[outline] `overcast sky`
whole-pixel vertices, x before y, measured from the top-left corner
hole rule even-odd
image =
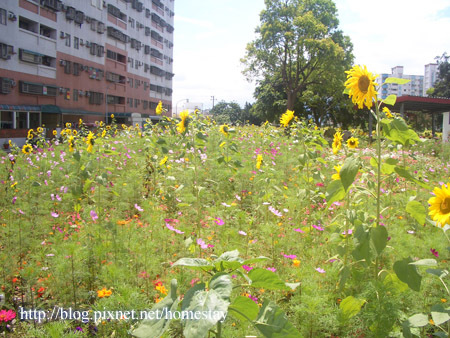
[[[212,95],[216,103],[220,101],[235,101],[242,106],[247,102],[254,102],[253,94],[255,83],[248,83],[242,73],[243,67],[239,61],[245,54],[245,46],[255,38],[254,30],[259,24],[259,14],[264,7],[264,0],[175,0],[174,64],[173,93],[173,110],[184,108],[185,98],[197,103],[205,109],[212,107]],[[404,74],[423,75],[425,64],[434,62],[434,58],[446,51],[450,54],[450,0],[336,0],[341,30],[350,37],[354,47],[355,64],[366,64],[368,69],[374,73],[390,73],[392,67],[399,65],[404,66]]]

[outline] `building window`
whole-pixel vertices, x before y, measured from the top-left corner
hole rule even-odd
[[[79,39],[78,37],[74,37],[74,47],[75,49],[79,49]]]
[[[0,114],[0,129],[12,129],[13,127],[13,112],[7,111],[1,111]]]
[[[40,124],[39,113],[34,112],[30,112],[29,114],[30,120],[29,118],[30,123],[29,128],[34,129],[40,126]]]
[[[130,88],[133,88],[133,79],[132,78],[128,78],[128,82],[130,86]]]
[[[7,24],[7,11],[4,9],[0,8],[0,24],[5,25]]]
[[[65,46],[70,47],[71,45],[71,35],[66,33],[65,36]]]
[[[16,112],[16,129],[26,129],[28,128],[27,123],[27,112]]]
[[[77,89],[74,89],[73,92],[73,101],[78,101],[78,97],[79,93]]]

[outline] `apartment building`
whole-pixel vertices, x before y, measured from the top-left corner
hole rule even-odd
[[[398,97],[406,95],[421,96],[423,95],[424,87],[424,75],[407,75],[403,73],[403,66],[397,66],[393,68],[390,75],[385,73],[381,74],[377,77],[376,81],[380,89],[379,89],[378,93],[381,98],[384,99],[390,95],[394,94]],[[393,84],[386,84],[382,85],[388,77],[401,78],[411,80],[406,84],[401,85],[392,83]]]
[[[174,0],[23,0],[11,1],[0,1],[0,138],[10,137],[24,137],[28,129],[44,125],[50,131],[68,122],[76,123],[81,118],[88,123],[108,120],[112,113],[120,123],[141,122],[147,118],[156,117],[155,108],[160,100],[171,113],[172,99],[174,12]]]

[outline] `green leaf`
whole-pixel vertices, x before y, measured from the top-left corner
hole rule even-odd
[[[381,121],[383,134],[390,140],[394,142],[397,142],[403,145],[409,145],[413,141],[420,142],[420,139],[414,130],[410,129],[407,125],[403,119],[382,119]]]
[[[395,262],[393,267],[396,274],[401,281],[407,284],[412,290],[416,291],[420,291],[421,279],[423,278],[418,274],[417,269],[414,265],[411,265],[412,261],[410,257],[409,257],[399,261]]]
[[[387,244],[388,233],[385,227],[383,226],[378,226],[376,227],[372,227],[370,237],[378,255],[380,255],[382,251],[383,251]]]
[[[170,294],[157,304],[149,311],[147,313],[148,316],[155,316],[153,319],[149,317],[141,322],[141,323],[136,329],[132,331],[132,335],[139,338],[158,338],[168,329],[171,319],[161,315],[159,320],[156,316],[164,312],[169,313],[169,312],[174,313],[177,309],[179,301],[176,293],[177,289],[177,282],[175,279],[171,281],[171,285]]]
[[[79,162],[81,158],[81,155],[79,151],[75,151],[73,154],[73,156],[75,159],[75,160]]]
[[[409,202],[408,202],[406,206],[406,211],[421,225],[425,224],[427,212],[426,214],[426,208],[419,202],[414,200]]]
[[[229,307],[230,313],[234,317],[240,320],[244,321],[249,319],[253,321],[256,319],[259,311],[258,305],[252,300],[249,297],[239,296],[234,299],[233,303]],[[238,310],[236,311],[230,311],[232,310]],[[246,317],[242,316],[245,315]]]
[[[403,177],[408,180],[417,184],[423,188],[428,190],[432,190],[432,188],[430,186],[423,182],[413,177],[406,169],[399,167],[395,167],[395,171],[399,176]]]
[[[388,158],[387,160],[382,163],[381,170],[382,173],[388,175],[393,174],[391,173],[395,172],[395,167],[398,162],[398,160],[392,158]]]
[[[410,327],[421,327],[425,326],[429,323],[428,318],[428,316],[424,314],[416,314],[408,318],[408,322]]]
[[[411,265],[422,266],[437,266],[437,261],[434,259],[424,259],[420,260],[410,263]]]
[[[443,304],[435,304],[431,309],[431,315],[435,325],[440,325],[450,320],[450,309],[446,309],[441,305]]]
[[[356,260],[365,260],[367,264],[370,263],[372,259],[372,255],[370,243],[370,233],[364,229],[362,225],[357,227],[354,236],[355,248],[352,253],[352,254]]]
[[[266,337],[275,338],[297,338],[302,336],[299,331],[288,321],[287,317],[283,311],[274,303],[268,300],[265,300],[260,310],[257,318],[254,323],[255,327]]]
[[[365,303],[366,301],[363,299],[358,299],[352,296],[349,296],[344,299],[341,302],[339,306],[342,312],[342,316],[344,321],[346,321],[359,313],[362,307]]]
[[[181,319],[185,326],[183,333],[186,338],[206,337],[209,331],[219,320],[223,320],[225,317],[230,303],[229,300],[232,289],[232,284],[231,277],[226,273],[221,272],[214,275],[210,282],[208,291],[202,290],[195,292],[191,298],[188,306],[185,311],[197,312],[211,314],[206,318],[202,317],[201,320]]]
[[[339,173],[344,190],[347,191],[348,189],[354,181],[355,178],[358,172],[360,164],[357,158],[355,157],[348,157],[345,161]]]
[[[341,200],[345,197],[345,193],[346,193],[342,183],[341,180],[334,180],[328,185],[327,189],[326,194],[327,205],[330,206],[333,202]]]
[[[384,279],[383,282],[385,285],[399,292],[403,292],[408,290],[408,285],[400,280],[395,273],[388,273]]]
[[[242,266],[243,264],[243,259],[239,257],[239,253],[238,249],[233,251],[229,251],[222,254],[221,256],[214,260],[213,264],[218,271],[224,271],[225,269],[229,269],[234,270]]]
[[[193,258],[181,258],[172,265],[173,266],[184,266],[195,269],[195,270],[206,271],[212,270],[214,267],[210,262],[205,259]]]
[[[196,284],[188,290],[186,292],[184,296],[182,301],[181,310],[184,311],[188,308],[191,302],[193,296],[199,291],[204,291],[206,286],[205,283],[198,283]]]
[[[389,95],[386,99],[382,100],[383,103],[394,106],[397,98],[397,96],[395,95]]]
[[[450,274],[449,273],[447,270],[443,269],[427,269],[426,272],[434,275],[442,279],[443,278]]]
[[[252,280],[251,286],[257,288],[263,288],[269,290],[290,290],[290,288],[286,285],[284,281],[280,279],[278,275],[271,271],[266,269],[258,268],[254,268],[248,273],[248,277]]]
[[[396,84],[402,85],[403,84],[409,83],[411,81],[408,79],[398,78],[392,77],[390,77],[386,79],[385,82],[387,84],[391,83]]]

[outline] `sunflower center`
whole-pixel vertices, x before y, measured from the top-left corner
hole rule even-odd
[[[450,197],[446,197],[441,204],[440,207],[442,214],[445,214],[450,213]]]
[[[365,94],[369,91],[368,90],[370,84],[370,80],[365,74],[358,79],[358,87],[361,92]]]

